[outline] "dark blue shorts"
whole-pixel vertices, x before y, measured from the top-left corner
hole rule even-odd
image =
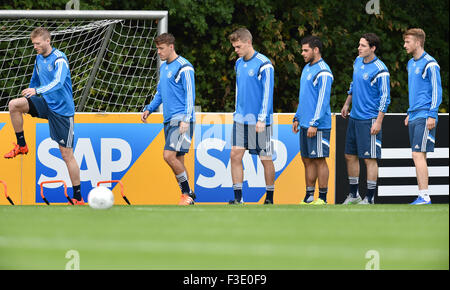
[[[307,137],[308,128],[300,127],[300,152],[302,157],[311,158],[318,158],[329,157],[330,137],[330,130],[317,130],[316,136],[311,138]]]
[[[265,130],[259,133],[256,132],[256,125],[244,124],[233,122],[232,141],[232,146],[240,147],[249,150],[249,153],[253,155],[266,156],[273,156],[273,151],[271,138],[272,136],[272,125],[266,125]]]
[[[356,155],[360,158],[379,159],[381,158],[382,130],[376,135],[371,135],[370,132],[372,126],[376,119],[360,120],[354,119],[350,117],[349,119],[347,131],[346,135],[345,154]]]
[[[180,134],[179,130],[179,126],[180,120],[175,120],[164,123],[165,143],[164,150],[174,151],[177,152],[177,156],[181,156],[189,152],[189,151],[194,130],[194,123],[190,121],[188,131],[182,134]]]
[[[411,148],[413,152],[434,152],[435,139],[437,122],[435,127],[431,130],[428,130],[426,126],[427,118],[419,118],[412,121],[408,122],[408,126],[410,143]]]
[[[63,116],[56,113],[51,110],[48,106],[44,98],[39,96],[33,96],[27,99],[29,104],[29,113],[31,116],[49,120],[48,121],[50,134],[51,139],[58,143],[60,146],[68,148],[73,148],[74,136],[74,116]]]

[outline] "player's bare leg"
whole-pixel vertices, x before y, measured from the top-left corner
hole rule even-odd
[[[359,181],[360,168],[359,159],[357,155],[347,154],[345,154],[345,158],[347,167],[347,171],[350,185],[350,193],[346,199],[343,204],[352,204],[357,203],[361,201],[361,198],[358,193]]]
[[[365,199],[364,204],[371,203],[373,203],[373,199],[375,194],[377,184],[378,172],[378,166],[377,159],[364,159],[366,165],[367,171],[367,191]]]
[[[184,159],[185,155],[179,155],[181,156],[176,156],[176,157],[182,165],[184,170],[186,173],[187,178],[189,181],[189,174],[187,170],[186,169],[184,162],[185,158]]]
[[[419,190],[427,190],[428,188],[428,169],[426,157],[426,153],[422,152],[412,152],[412,156],[416,169],[416,174],[418,185]]]
[[[241,147],[236,146],[232,146],[230,154],[231,172],[232,177],[233,187],[235,198],[232,202],[231,200],[230,203],[237,203],[241,202],[242,198],[243,171],[243,167],[242,160],[246,149]]]
[[[165,161],[169,166],[172,170],[176,178],[182,192],[182,196],[181,200],[179,204],[182,205],[194,204],[195,195],[191,189],[189,185],[188,175],[184,163],[184,156],[177,156],[177,151],[165,150],[163,152],[163,157]]]
[[[315,187],[316,181],[318,176],[317,172],[317,168],[316,164],[313,159],[304,157],[302,157],[303,165],[304,163],[305,173],[305,182],[307,187]]]
[[[275,179],[275,170],[272,158],[272,156],[260,156],[260,159],[262,163],[264,168],[264,172],[266,187],[266,195],[265,204],[273,204],[274,185]]]
[[[355,155],[345,154],[345,156],[347,167],[348,176],[357,177],[359,177],[360,171],[359,159],[357,155]]]
[[[301,204],[309,204],[313,202],[314,200],[315,186],[317,178],[317,170],[316,165],[313,160],[313,159],[305,157],[302,157],[302,161],[304,166],[305,176],[306,191],[305,196]]]
[[[24,123],[23,118],[23,114],[28,113],[29,111],[29,106],[28,101],[25,97],[21,97],[21,98],[14,99],[10,101],[8,105],[10,114],[11,121],[15,132],[22,132],[23,130],[23,125]]]
[[[378,167],[377,160],[375,159],[364,159],[366,165],[367,171],[367,180],[369,180],[376,181],[378,177]]]
[[[329,170],[325,158],[311,158],[301,157],[305,167],[305,174],[306,186],[307,190],[304,202],[305,203],[311,202],[314,194],[316,183],[317,181],[319,188],[319,198],[323,201],[317,200],[312,204],[322,204],[327,201],[326,197],[328,190],[328,186]]]
[[[323,200],[323,201],[327,202],[328,184],[329,174],[329,170],[328,165],[325,158],[318,158],[314,160],[316,164],[318,180],[319,192],[319,199]]]
[[[318,184],[319,188],[324,188],[328,187],[329,174],[329,170],[328,165],[325,158],[318,158],[314,161],[316,164],[318,180]]]
[[[240,183],[244,182],[243,181],[243,167],[242,160],[245,153],[245,149],[240,147],[234,146],[233,146],[230,153],[231,169],[232,180],[233,184]]]
[[[68,171],[72,184],[73,185],[79,185],[80,183],[80,170],[77,162],[75,159],[72,148],[68,148],[61,146],[59,146],[60,151],[63,159],[66,164]]]
[[[12,150],[4,155],[5,158],[13,158],[20,154],[28,154],[28,149],[25,142],[23,128],[24,121],[23,118],[23,114],[28,113],[29,109],[28,100],[24,97],[11,100],[8,105],[10,114],[11,122],[17,138],[17,143]]]
[[[419,197],[420,197],[427,202],[431,200],[428,191],[429,175],[427,163],[426,154],[425,152],[412,152],[412,157],[415,165],[416,171],[416,176],[418,185],[419,193]]]
[[[264,173],[266,185],[274,185],[275,177],[275,170],[271,155],[270,157],[265,157],[261,156],[260,158],[264,168]]]
[[[76,204],[85,204],[82,200],[81,194],[80,169],[78,164],[74,156],[73,152],[73,148],[67,148],[60,145],[59,148],[63,159],[67,167],[70,179],[72,184],[73,190],[73,197],[72,201]]]
[[[169,166],[172,170],[175,175],[179,175],[185,171],[185,167],[183,163],[184,162],[184,158],[180,160],[176,155],[177,153],[176,151],[164,150],[163,155],[164,160]]]

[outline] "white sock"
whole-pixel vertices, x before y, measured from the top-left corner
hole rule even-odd
[[[428,193],[428,189],[424,190],[419,190],[419,196],[423,198],[425,201],[429,201],[430,199],[430,197]]]

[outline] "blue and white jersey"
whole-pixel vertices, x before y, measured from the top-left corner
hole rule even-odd
[[[350,114],[353,119],[365,120],[377,118],[379,112],[386,112],[390,103],[390,77],[389,72],[384,63],[376,57],[369,63],[364,63],[362,57],[357,57],[354,62],[353,81],[351,82],[348,94],[352,96],[352,108]]]
[[[176,59],[169,63],[165,61],[161,63],[160,70],[159,81],[157,87],[157,91],[149,105],[147,105],[145,109],[152,113],[163,103],[163,111],[164,123],[177,120],[187,122],[195,122],[194,106],[195,102],[195,88],[194,67],[189,61],[179,55]]]
[[[417,60],[411,58],[407,64],[408,76],[409,102],[409,106],[408,113],[410,122],[411,121],[418,118],[426,118],[431,117],[437,119],[438,117],[438,109],[442,99],[442,90],[440,72],[440,68],[436,60],[427,53],[425,51],[422,56]]]
[[[299,102],[296,114],[294,120],[298,121],[301,127],[308,128],[311,126],[320,129],[331,129],[331,115],[330,100],[331,88],[333,80],[333,75],[329,67],[322,58],[312,66],[309,62],[303,69],[300,81]]]
[[[257,52],[248,60],[241,57],[237,60],[235,65],[236,79],[236,96],[235,111],[233,117],[235,122],[243,124],[250,124],[254,125],[257,121],[261,121],[267,125],[272,123],[273,119],[273,97],[274,75],[274,67],[267,57]]]
[[[54,47],[51,53],[45,57],[39,54],[36,57],[33,73],[30,83],[30,88],[35,88],[37,94],[43,97],[52,111],[63,116],[73,116],[75,112],[75,108],[73,98],[72,85],[68,60],[65,54]]]

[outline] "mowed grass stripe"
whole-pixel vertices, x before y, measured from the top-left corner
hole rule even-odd
[[[380,253],[381,267],[385,269],[448,269],[448,205],[435,205],[424,207],[413,207],[405,205],[345,206],[329,206],[307,207],[288,205],[265,206],[251,205],[234,207],[226,205],[199,205],[192,207],[164,206],[118,206],[106,211],[94,211],[87,207],[46,206],[0,207],[3,218],[0,222],[0,268],[5,269],[63,269],[67,260],[64,255],[70,248],[79,251],[81,258],[81,268],[90,269],[363,269],[367,260],[364,253],[372,249]]]

